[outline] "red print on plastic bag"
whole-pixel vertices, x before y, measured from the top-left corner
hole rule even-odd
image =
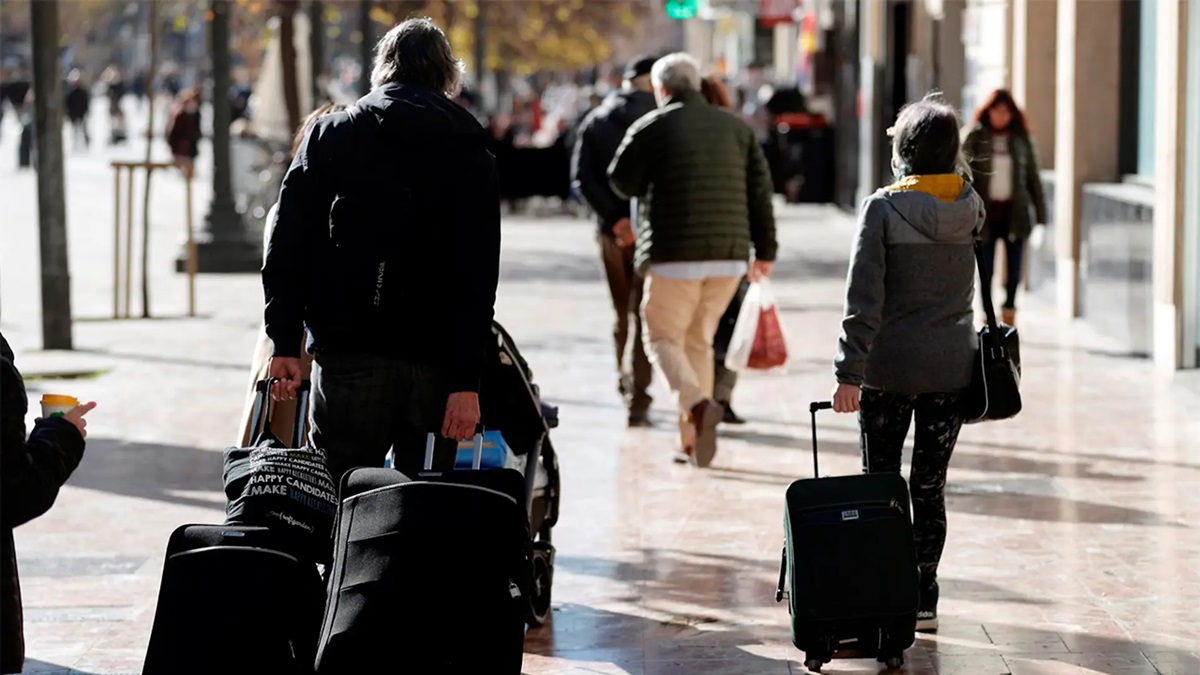
[[[747,365],[748,368],[765,370],[783,366],[787,361],[787,347],[777,307],[772,303],[760,311],[753,344]]]

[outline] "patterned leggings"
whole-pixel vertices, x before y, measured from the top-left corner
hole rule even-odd
[[[944,548],[947,530],[945,500],[945,488],[948,465],[962,425],[958,410],[959,394],[925,394],[914,396],[864,389],[861,394],[861,409],[859,415],[861,434],[860,447],[864,455],[864,468],[870,472],[900,472],[903,446],[914,418],[916,427],[909,485],[912,499],[916,553],[923,589],[936,588],[937,568]]]

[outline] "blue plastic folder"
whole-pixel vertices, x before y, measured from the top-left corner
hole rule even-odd
[[[499,431],[488,431],[483,434],[481,469],[501,469],[513,466],[513,456],[509,446]],[[462,441],[458,446],[455,465],[455,469],[471,469],[473,464],[474,448],[473,441]]]

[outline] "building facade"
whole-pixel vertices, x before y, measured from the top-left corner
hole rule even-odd
[[[938,89],[968,117],[994,88],[1009,88],[1029,118],[1052,211],[1044,244],[1029,254],[1029,289],[1054,300],[1063,321],[1083,320],[1122,345],[1122,352],[1148,357],[1166,369],[1196,368],[1200,359],[1200,63],[1200,0],[845,0],[856,11],[859,36],[859,198],[888,179],[888,140],[883,133],[901,104]]]

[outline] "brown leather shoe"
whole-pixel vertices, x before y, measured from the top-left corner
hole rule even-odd
[[[693,407],[691,411],[691,418],[696,430],[696,439],[693,457],[696,465],[701,468],[706,468],[710,466],[717,450],[717,435],[716,430],[724,415],[724,410],[720,404],[710,400],[705,400]]]

